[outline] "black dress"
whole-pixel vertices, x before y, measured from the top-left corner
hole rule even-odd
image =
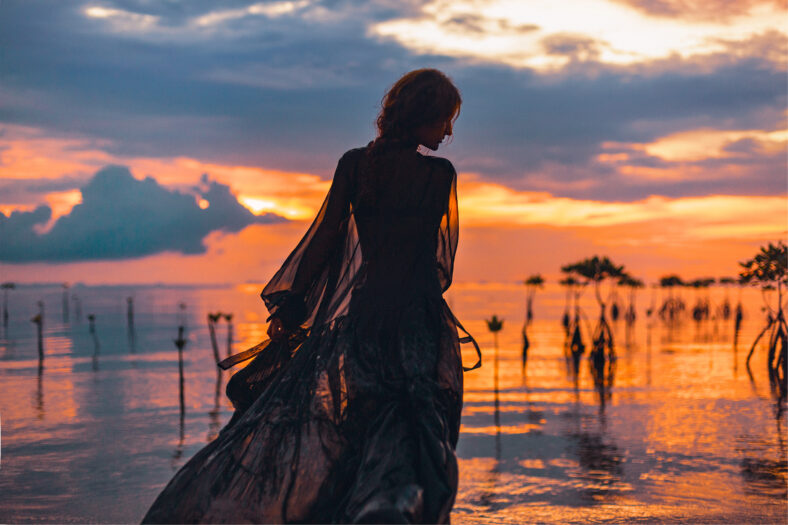
[[[457,490],[458,478],[455,448],[459,432],[463,387],[460,342],[476,343],[456,319],[441,296],[451,283],[458,233],[455,170],[448,160],[420,155],[415,149],[390,148],[370,161],[364,147],[348,151],[340,160],[328,195],[309,231],[261,293],[267,307],[293,331],[289,341],[270,345],[232,379],[227,392],[238,410],[217,438],[184,465],[154,502],[143,522],[271,523],[276,522],[410,522],[447,523]]]

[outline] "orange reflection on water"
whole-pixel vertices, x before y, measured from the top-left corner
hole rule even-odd
[[[531,344],[523,365],[521,337],[525,290],[515,284],[460,285],[450,292],[454,310],[484,349],[483,368],[465,374],[465,393],[460,440],[457,449],[461,481],[452,519],[461,523],[586,522],[666,521],[671,523],[777,521],[786,513],[785,414],[777,416],[763,370],[765,355],[760,348],[754,357],[752,382],[743,365],[746,349],[761,326],[758,295],[747,289],[743,294],[747,316],[735,352],[731,321],[684,322],[670,326],[645,315],[649,294],[641,294],[637,322],[629,330],[621,321],[612,323],[618,358],[602,391],[594,381],[587,357],[582,357],[577,377],[563,356],[563,290],[553,284],[538,292],[535,304],[536,320],[527,328]],[[4,432],[4,468],[0,470],[0,487],[7,502],[31,501],[38,506],[54,479],[67,475],[68,485],[56,488],[69,497],[57,514],[86,522],[83,510],[98,501],[108,505],[129,492],[137,496],[118,521],[136,521],[174,471],[221,429],[233,410],[223,392],[233,371],[218,373],[206,323],[207,312],[233,313],[233,333],[228,345],[229,325],[223,318],[216,330],[219,356],[243,350],[265,338],[265,310],[258,297],[259,285],[251,283],[237,287],[212,288],[74,289],[97,314],[101,350],[96,354],[85,323],[50,323],[43,374],[38,375],[34,330],[18,316],[0,342],[0,376],[14,396],[0,395]],[[179,384],[178,355],[173,343],[181,317],[186,325],[183,387]],[[124,298],[133,293],[137,317],[135,345],[128,343]],[[505,320],[496,348],[483,320],[494,313]],[[14,304],[32,304],[43,293],[36,289],[19,289]],[[59,315],[60,288],[44,297],[50,319]],[[593,329],[596,301],[588,296],[581,303]],[[725,298],[725,290],[712,290],[708,296],[717,305]],[[36,404],[41,392],[43,413]],[[181,301],[188,307],[179,315]]]

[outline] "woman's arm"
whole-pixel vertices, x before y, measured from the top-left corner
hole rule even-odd
[[[288,331],[300,326],[310,315],[310,309],[315,308],[325,283],[327,264],[343,239],[350,208],[350,175],[354,166],[353,160],[349,151],[340,159],[328,194],[315,219],[307,232],[279,270],[265,287],[261,295],[271,315],[268,319],[279,319],[283,330]]]
[[[457,174],[451,162],[442,158],[435,158],[442,178],[438,201],[442,214],[438,234],[436,255],[438,276],[443,292],[447,290],[452,282],[454,263],[457,247],[459,226],[457,196],[456,190]]]
[[[291,292],[297,294],[304,294],[323,269],[335,249],[341,229],[342,222],[347,219],[350,211],[349,190],[349,168],[346,154],[339,161],[331,186],[321,213],[316,220],[317,226],[313,237],[307,246],[294,278]]]

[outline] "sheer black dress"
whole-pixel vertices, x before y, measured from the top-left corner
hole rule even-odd
[[[458,322],[441,296],[451,283],[458,233],[455,169],[448,160],[420,155],[415,149],[391,148],[370,161],[364,147],[348,151],[339,161],[330,190],[312,226],[260,295],[271,313],[281,318],[292,334],[288,341],[268,345],[249,365],[234,376],[227,388],[237,412],[218,437],[195,455],[166,486],[144,518],[144,522],[270,523],[275,522],[410,522],[447,523],[457,490],[458,476],[455,448],[459,432],[463,382],[460,343],[471,342],[480,356],[477,344]]]

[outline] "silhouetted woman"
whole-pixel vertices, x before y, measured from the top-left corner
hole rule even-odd
[[[451,130],[462,103],[458,90],[444,74],[431,68],[406,73],[387,93],[377,122],[378,137],[366,147],[350,150],[340,158],[330,190],[313,224],[261,294],[271,315],[268,333],[272,341],[249,365],[234,376],[227,389],[237,411],[218,437],[187,463],[161,493],[145,517],[146,522],[246,522],[447,523],[457,490],[458,476],[455,448],[459,432],[462,397],[461,342],[477,343],[462,328],[441,296],[451,283],[458,233],[455,171],[449,160],[419,154],[419,144],[435,151]]]

